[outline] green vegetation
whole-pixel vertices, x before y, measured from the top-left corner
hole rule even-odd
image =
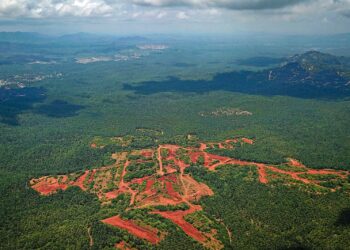
[[[196,164],[197,164],[201,166],[203,165],[205,161],[203,156],[201,155],[200,155],[197,160]]]
[[[195,227],[200,231],[207,233],[211,232],[211,231],[213,227],[213,222],[205,216],[205,215],[202,211],[198,211],[193,213],[185,216],[185,220],[191,224]]]
[[[161,148],[161,157],[164,158],[168,158],[166,157],[170,154],[169,153],[168,149],[165,149]]]
[[[127,173],[124,177],[124,180],[128,182],[129,181],[135,178],[140,178],[142,177],[151,175],[155,173],[156,171],[156,166],[154,162],[152,161],[148,161],[150,162],[131,162],[127,168]]]
[[[349,111],[350,103],[348,97],[330,99],[315,97],[311,98],[285,93],[273,96],[261,92],[237,91],[227,86],[231,82],[221,78],[219,87],[214,80],[220,77],[233,77],[237,74],[220,75],[220,73],[241,69],[258,70],[250,65],[248,69],[235,61],[263,53],[276,58],[284,58],[300,51],[287,45],[251,48],[245,44],[236,46],[231,40],[209,41],[198,39],[168,39],[169,50],[143,57],[136,61],[94,63],[85,65],[75,63],[76,57],[116,54],[119,50],[134,49],[139,39],[127,42],[117,41],[100,44],[95,40],[88,42],[49,41],[30,36],[13,42],[16,46],[6,46],[1,55],[0,80],[26,75],[37,76],[62,73],[62,77],[24,83],[26,88],[0,86],[0,249],[89,249],[88,227],[95,242],[92,249],[114,249],[114,243],[123,240],[140,249],[153,248],[146,242],[136,238],[124,231],[102,224],[103,215],[113,216],[119,214],[148,224],[169,233],[159,244],[158,249],[202,249],[201,245],[190,238],[167,219],[141,211],[126,211],[131,196],[121,195],[102,207],[96,197],[83,192],[75,187],[48,197],[41,197],[27,185],[32,177],[66,174],[113,164],[112,153],[145,148],[155,148],[160,144],[170,143],[186,146],[198,146],[198,141],[217,141],[238,136],[256,139],[253,145],[235,143],[235,150],[221,149],[209,149],[213,153],[252,161],[281,164],[287,157],[298,159],[307,166],[318,168],[350,169]],[[323,194],[319,195],[293,185],[286,186],[279,182],[264,185],[257,182],[258,175],[253,168],[221,167],[217,173],[208,172],[202,167],[191,166],[189,171],[196,179],[205,182],[216,194],[199,201],[205,211],[187,217],[194,225],[206,227],[208,218],[214,223],[222,222],[232,233],[232,243],[228,239],[227,231],[223,227],[218,229],[218,237],[225,245],[226,249],[279,249],[296,248],[325,249],[347,249],[350,236],[349,219],[350,197],[344,190],[350,190],[350,185],[344,182],[341,189],[334,192],[323,192],[321,188],[312,190]],[[144,162],[134,162],[144,157],[134,156],[124,180],[155,174],[157,166]],[[208,113],[221,107],[233,107],[251,112],[250,116],[200,116],[201,112]],[[58,64],[27,64],[39,56],[56,60]],[[327,177],[320,185],[333,188],[340,183]],[[122,161],[117,171],[111,171],[117,183],[122,170]],[[181,159],[189,163],[189,158],[182,152],[178,152]],[[336,48],[337,54],[349,54],[348,50]],[[149,42],[162,42],[167,39],[152,38]],[[0,45],[8,44],[8,39],[1,38]],[[175,206],[157,209],[183,209]],[[69,175],[70,182],[80,175]],[[145,189],[145,183],[133,188]],[[307,64],[316,63],[307,57]],[[92,189],[95,183],[91,182],[87,188]],[[330,44],[319,46],[327,50]],[[200,157],[197,165],[204,163]],[[290,167],[282,164],[281,169]],[[347,71],[343,77],[350,77]],[[90,147],[93,142],[97,148]],[[323,62],[320,67],[325,70]]]
[[[233,168],[228,166],[220,169],[218,173],[209,172],[200,167],[190,167],[189,172],[199,181],[203,181],[213,189],[216,195],[201,199],[201,204],[204,208],[204,212],[213,218],[224,223],[232,233],[233,237],[232,243],[226,246],[236,249],[254,248],[259,249],[268,249],[272,246],[280,249],[297,248],[311,249],[318,248],[331,248],[346,249],[348,245],[346,240],[350,233],[348,226],[341,226],[337,225],[338,216],[350,206],[350,200],[347,194],[342,192],[328,193],[322,195],[301,191],[296,187],[291,186],[277,185],[273,188],[259,183],[254,179],[249,178],[253,169],[245,168]],[[336,238],[328,237],[332,234],[336,234]],[[228,233],[219,231],[222,234]],[[256,178],[257,173],[253,173]]]
[[[163,211],[169,211],[184,210],[182,211],[189,209],[189,207],[186,203],[182,203],[180,204],[173,206],[175,205],[168,205],[166,206],[160,205],[152,207],[156,210]]]

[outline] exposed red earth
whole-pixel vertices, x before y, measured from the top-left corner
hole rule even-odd
[[[102,222],[126,230],[132,234],[138,237],[146,240],[154,244],[159,243],[160,239],[157,235],[157,229],[152,228],[148,228],[142,227],[134,223],[133,221],[129,220],[124,220],[119,217],[119,216],[115,216],[102,220]]]
[[[251,145],[255,142],[251,139],[247,138],[242,138],[242,140],[244,143],[251,144]]]
[[[143,150],[142,152],[141,150],[141,155],[147,158],[151,158],[153,155],[153,150]]]
[[[103,205],[116,198],[121,194],[130,194],[130,204],[128,209],[153,208],[150,213],[158,215],[170,220],[179,227],[190,237],[201,243],[206,247],[212,249],[223,249],[222,243],[215,238],[217,232],[205,233],[185,220],[186,215],[202,210],[201,206],[193,204],[204,196],[214,195],[213,191],[204,183],[199,183],[188,174],[185,174],[185,169],[191,165],[197,165],[200,157],[204,167],[211,171],[216,171],[218,167],[224,166],[239,167],[255,167],[260,183],[267,184],[282,175],[296,182],[293,184],[322,186],[322,179],[317,179],[322,176],[344,180],[349,177],[349,172],[345,171],[326,169],[310,169],[295,159],[288,159],[287,163],[276,165],[247,161],[212,154],[206,151],[214,147],[220,149],[233,149],[236,143],[254,144],[253,140],[246,138],[235,138],[220,142],[200,143],[198,148],[194,147],[183,147],[176,145],[159,145],[157,149],[147,149],[136,151],[115,153],[111,157],[117,161],[112,165],[82,172],[56,176],[46,176],[30,181],[30,186],[42,195],[49,195],[61,190],[65,190],[71,186],[77,186],[83,190],[97,195]],[[157,244],[161,239],[157,233],[157,229],[146,226],[140,226],[135,221],[123,219],[118,215],[102,220],[103,223],[123,229],[137,237],[148,241],[153,244]],[[140,163],[154,161],[158,169],[151,175],[126,181],[125,177],[128,173],[128,165]],[[158,211],[153,207],[173,205],[187,204],[188,210],[164,211]],[[127,249],[128,245],[124,242],[116,244],[117,248]],[[142,156],[133,161],[128,155]],[[135,185],[144,188],[134,188]],[[190,161],[185,161],[186,156]],[[110,188],[112,183],[114,188]]]
[[[204,242],[206,239],[202,233],[191,224],[187,222],[184,218],[185,215],[198,211],[202,209],[200,206],[196,205],[192,205],[191,204],[190,209],[183,211],[180,210],[176,211],[159,211],[151,212],[157,214],[158,214],[170,220],[176,224],[181,228],[183,229],[185,233],[194,239],[200,242]]]
[[[90,184],[93,180],[96,172],[96,170],[93,170],[92,169],[91,174],[88,181]]]
[[[292,166],[305,168],[305,166],[303,164],[296,160],[291,158],[288,158],[289,164]]]
[[[122,241],[116,244],[115,245],[116,249],[121,250],[131,250],[134,248],[130,248],[126,242],[124,241]]]
[[[158,173],[160,174],[158,175],[162,175],[160,176],[164,175],[163,166],[162,159],[161,150],[161,146],[159,146],[157,150],[157,157],[159,169]]]
[[[37,179],[34,185],[32,185],[32,188],[39,192],[40,194],[44,195],[48,195],[55,192],[60,189],[63,190],[67,189],[68,187],[68,185],[67,184],[63,184],[58,182],[58,179],[50,177],[44,177]]]
[[[85,191],[86,189],[85,185],[84,187],[84,182],[86,178],[89,173],[89,170],[86,170],[83,175],[78,178],[72,185],[80,187],[81,189]]]
[[[124,192],[120,190],[114,190],[106,193],[105,192],[105,197],[109,200],[111,200],[117,198],[119,194],[120,196],[120,194]]]
[[[259,181],[264,184],[267,184],[268,182],[267,175],[265,171],[265,168],[263,167],[259,167],[258,165],[257,169],[259,174]]]
[[[151,192],[151,189],[153,185],[155,182],[156,181],[152,179],[148,179],[150,180],[147,180],[146,185],[145,192]]]

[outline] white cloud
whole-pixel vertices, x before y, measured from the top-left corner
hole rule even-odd
[[[234,15],[238,17],[257,19],[260,14],[267,16],[271,14],[285,20],[293,20],[302,17],[306,18],[311,17],[317,14],[326,18],[331,13],[346,17],[350,17],[350,0],[0,0],[0,18],[17,18],[21,17],[38,18],[56,18],[69,16],[74,17],[121,17],[125,19],[149,19],[153,18],[156,20],[168,18],[187,19],[191,18],[193,20],[200,18],[201,20],[220,18],[224,16]]]
[[[142,10],[144,11],[139,10],[131,12],[131,18],[136,19],[161,19],[167,16],[169,14],[165,11],[155,10]]]
[[[0,17],[29,17],[33,18],[50,17],[75,16],[81,17],[94,16],[107,16],[113,13],[114,9],[103,0],[1,0],[0,5]]]
[[[158,13],[156,17],[159,19],[161,19],[166,16],[167,16],[167,12],[163,11],[162,11]]]
[[[25,1],[9,0],[3,0],[1,1],[0,2],[0,16],[15,16],[22,15],[24,12],[25,14]]]
[[[181,20],[188,19],[189,19],[189,17],[185,12],[181,11],[177,13],[176,16],[178,19],[183,19]]]
[[[208,14],[213,16],[220,15],[221,14],[219,10],[215,9],[209,9],[207,12]]]
[[[132,0],[133,3],[140,5],[148,6],[165,7],[169,7],[186,6],[198,8],[223,8],[237,10],[250,10],[273,9],[277,9],[302,3],[311,1],[313,0]]]

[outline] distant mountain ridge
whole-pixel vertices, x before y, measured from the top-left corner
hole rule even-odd
[[[336,56],[316,51],[310,51],[305,53],[288,58],[286,62],[279,67],[264,71],[262,72],[268,75],[267,80],[270,81],[286,85],[308,85],[318,87],[349,88],[350,58]]]
[[[276,95],[290,95],[300,97],[337,97],[350,95],[350,58],[328,54],[317,51],[309,51],[302,54],[298,54],[288,58],[279,66],[268,69],[258,72],[247,71],[243,72],[228,73],[225,78],[230,75],[234,87],[237,87],[236,81],[241,83],[246,88],[253,92]]]
[[[146,37],[140,36],[111,35],[97,34],[82,32],[74,33],[59,35],[48,35],[40,33],[34,32],[23,32],[17,31],[19,32],[0,32],[0,41],[3,42],[26,42],[26,43],[34,41],[42,41],[51,42],[59,40],[60,41],[83,41],[89,40],[92,42],[99,40],[119,40],[123,41],[127,40],[138,41],[143,41],[148,39]]]
[[[350,96],[350,58],[336,56],[315,51],[311,51],[288,58],[278,66],[272,68],[259,71],[238,71],[217,74],[211,81],[201,80],[183,80],[173,77],[163,82],[150,81],[135,85],[126,84],[124,87],[129,90],[133,90],[139,94],[151,94],[159,92],[198,92],[200,93],[220,90],[262,95],[281,95],[305,98],[325,98],[334,99],[348,97]]]
[[[44,35],[39,33],[33,32],[0,32],[0,42],[22,43],[33,43],[47,41],[52,38],[50,37],[52,36]]]
[[[299,55],[295,55],[287,59],[287,62],[295,62],[300,64],[305,70],[313,71],[331,69],[349,69],[350,65],[350,58],[345,57],[341,56],[337,56],[317,51],[309,51],[307,52]]]
[[[58,36],[49,35],[45,35],[37,33],[23,32],[0,32],[0,64],[21,64],[31,62],[30,58],[44,57],[50,60],[59,61],[61,58],[63,61],[72,60],[80,54],[87,55],[99,55],[109,53],[117,53],[118,50],[133,48],[139,44],[150,43],[149,38],[138,36],[127,36],[99,35],[88,33],[76,33]],[[20,59],[24,57],[24,61]]]

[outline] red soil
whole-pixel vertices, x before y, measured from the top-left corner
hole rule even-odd
[[[129,161],[126,161],[123,167],[123,169],[120,180],[119,187],[120,189],[125,186],[124,181],[124,177],[126,173],[126,170],[130,163]]]
[[[43,195],[49,195],[61,189],[61,190],[65,190],[68,188],[68,184],[58,183],[58,179],[52,178],[47,178],[45,177],[41,179],[36,184],[31,187],[38,192]]]
[[[162,176],[163,174],[164,176],[163,166],[161,152],[161,146],[159,146],[157,150],[157,156],[159,167],[159,169],[158,174]]]
[[[176,182],[177,180],[177,175],[173,174],[169,174],[171,175],[162,176],[164,177],[159,178],[159,180],[169,180],[173,182]]]
[[[124,220],[119,217],[119,216],[115,216],[102,220],[103,223],[107,224],[126,230],[130,233],[137,237],[144,239],[152,243],[153,244],[157,244],[160,240],[160,239],[157,235],[157,230],[153,228],[147,228],[136,225],[133,221],[129,220]]]
[[[84,182],[89,172],[89,170],[86,170],[83,175],[82,175],[71,185],[80,187],[83,191],[86,191],[87,188],[84,186]]]
[[[120,242],[115,244],[115,248],[121,250],[127,250],[130,248],[127,247],[125,242],[123,241]]]
[[[115,245],[116,249],[123,250],[132,250],[135,248],[130,248],[128,244],[124,241],[122,241],[116,244]]]
[[[311,181],[307,179],[299,177],[300,174],[303,174],[303,172],[298,172],[288,171],[282,170],[272,166],[267,166],[264,164],[259,164],[265,169],[269,169],[271,171],[282,174],[288,175],[292,178],[299,181],[303,182],[307,184],[311,183]]]
[[[168,150],[168,155],[167,160],[173,159],[176,155],[177,150],[181,147],[177,145],[165,144],[167,145],[161,145],[160,147],[164,148]]]
[[[260,168],[258,165],[259,180],[262,183],[267,184],[268,182],[267,175],[265,171],[265,168],[260,166]]]
[[[145,191],[146,192],[150,191],[152,187],[155,182],[155,180],[153,179],[149,179],[148,181],[147,179]]]
[[[137,193],[138,192],[131,189],[128,190],[131,195],[130,204],[130,205],[134,205]]]
[[[180,201],[182,200],[179,194],[176,192],[175,191],[171,182],[167,181],[165,182],[167,194],[174,200],[176,201]]]
[[[206,239],[204,235],[191,224],[186,221],[185,222],[184,216],[188,214],[192,213],[196,211],[201,210],[201,206],[197,206],[191,205],[190,209],[184,211],[178,210],[180,211],[155,211],[151,213],[162,215],[161,216],[170,220],[177,225],[188,235],[194,239],[200,242],[204,242]]]
[[[242,140],[243,142],[251,145],[254,144],[254,141],[251,139],[243,137]]]
[[[244,143],[251,144],[251,145],[255,143],[254,142],[252,139],[245,138],[242,138],[242,140]]]
[[[38,180],[32,187],[34,189],[38,192],[43,195],[48,195],[56,192],[61,189],[61,190],[65,190],[70,186],[76,186],[80,187],[84,192],[88,189],[84,186],[84,182],[86,178],[89,173],[89,170],[86,170],[77,180],[73,182],[67,183],[68,179],[66,175],[58,177],[58,178],[50,177],[43,177]],[[89,183],[93,180],[94,176],[94,175],[97,170],[93,170],[89,179],[88,182]],[[62,179],[61,180],[59,184],[59,179],[60,178]]]
[[[146,177],[136,178],[131,180],[130,183],[131,184],[132,184],[136,183],[140,185],[141,184],[145,181],[146,181],[151,178],[149,177],[151,176],[144,176]]]
[[[205,156],[207,156],[211,161],[216,160],[224,162],[229,160],[232,158],[217,155],[206,153],[205,152]]]
[[[232,143],[230,142],[236,143],[239,141],[236,139],[228,139],[224,141],[227,143]]]
[[[164,167],[167,173],[170,174],[175,173],[178,171],[176,169],[169,165],[168,165]]]
[[[293,159],[289,159],[289,164],[296,167],[305,168],[305,171],[297,171],[299,172],[282,170],[278,168],[261,163],[252,162],[239,160],[237,159],[215,155],[204,152],[197,152],[190,152],[190,157],[193,163],[195,162],[201,154],[204,155],[205,161],[204,165],[210,170],[214,170],[218,167],[222,165],[228,165],[251,166],[255,166],[259,174],[259,181],[264,184],[268,184],[268,175],[266,171],[267,169],[274,172],[287,175],[294,179],[302,182],[306,184],[310,184],[311,183],[316,184],[319,182],[316,180],[310,180],[306,178],[300,177],[300,175],[305,174],[336,175],[341,178],[346,178],[350,173],[346,171],[330,170],[325,169],[321,170],[309,169],[301,163]],[[211,165],[207,163],[215,160],[219,161],[218,163]],[[241,139],[247,143],[252,144],[246,140],[248,138],[243,138]]]
[[[341,178],[346,178],[348,174],[346,171],[338,171],[325,169],[321,170],[311,169],[307,171],[307,174],[311,174],[318,175],[316,174],[323,175],[336,175]]]
[[[136,178],[128,182],[124,182],[124,177],[127,172],[127,168],[130,162],[126,161],[123,168],[117,190],[106,192],[101,188],[101,190],[88,190],[95,193],[103,202],[104,197],[108,200],[116,198],[120,194],[126,193],[131,194],[130,207],[137,208],[149,207],[157,205],[177,205],[183,203],[189,204],[190,209],[183,211],[156,211],[152,212],[160,215],[178,225],[188,235],[194,239],[206,245],[209,239],[218,241],[211,236],[205,235],[198,230],[192,225],[184,220],[185,215],[192,213],[201,209],[200,205],[194,205],[192,201],[198,201],[201,197],[213,195],[213,191],[208,186],[203,183],[199,183],[189,175],[185,174],[185,169],[190,166],[178,158],[181,154],[177,151],[182,147],[175,145],[160,145],[157,149],[157,159],[159,167],[157,174],[140,178]],[[332,175],[343,179],[349,177],[349,172],[326,169],[318,170],[308,168],[298,161],[293,159],[289,159],[290,171],[287,164],[283,169],[276,166],[242,160],[216,155],[205,152],[207,148],[215,144],[220,148],[234,148],[230,143],[238,143],[239,139],[231,139],[224,142],[214,143],[201,143],[199,148],[183,148],[194,164],[200,156],[204,156],[204,165],[208,170],[215,171],[217,167],[224,165],[247,166],[255,167],[259,175],[259,181],[265,185],[272,179],[277,178],[281,175],[286,175],[295,180],[308,184],[318,185],[321,181],[308,179],[303,174],[314,175]],[[48,195],[53,193],[60,189],[64,190],[69,186],[79,186],[82,190],[87,191],[84,182],[90,172],[87,170],[74,182],[68,183],[68,176],[50,177],[43,177],[39,179],[34,179],[29,182],[32,188],[44,195]],[[158,243],[160,239],[157,235],[157,230],[139,226],[132,221],[124,220],[117,216],[103,220],[103,222],[126,230],[136,236],[149,241],[154,244]],[[164,166],[162,157],[160,153],[163,148],[168,150],[168,155],[165,160],[172,160],[180,170],[176,169],[170,165]],[[132,190],[130,185],[135,183],[141,184],[146,181],[145,190]],[[91,171],[91,174],[87,182],[90,183],[94,180],[96,172],[109,167],[103,167]],[[126,159],[128,153],[112,154],[118,163],[120,159]],[[152,157],[155,150],[142,150],[141,154],[146,157]],[[254,143],[252,139],[242,138],[242,142],[250,144]],[[301,168],[295,172],[295,167]]]
[[[93,169],[89,178],[88,183],[91,183],[93,181],[95,174],[97,170],[95,168],[94,171]]]
[[[175,174],[171,174],[169,175],[163,176],[157,179],[163,185],[165,184],[167,194],[171,197],[172,200],[177,201],[182,201],[182,199],[179,193],[176,192],[173,187],[173,183],[176,183],[177,181],[177,177]]]
[[[304,165],[298,161],[294,159],[290,158],[287,160],[289,160],[289,164],[292,166],[296,167],[300,167],[305,168],[305,165]]]
[[[145,150],[141,152],[141,155],[147,158],[151,158],[153,156],[153,152],[151,151],[147,151]]]
[[[191,152],[190,155],[189,154],[192,163],[196,163],[199,157],[199,156],[203,155],[202,156],[204,155],[203,152]]]
[[[199,150],[203,151],[207,149],[207,145],[204,143],[200,143],[200,147]]]
[[[105,193],[105,197],[109,200],[114,199],[119,196],[120,193],[121,195],[122,191],[118,190],[115,190]]]
[[[182,180],[184,192],[183,199],[188,202],[190,201],[199,200],[201,197],[206,196],[210,196],[214,194],[214,193],[208,186],[203,183],[199,183],[190,176],[188,175],[183,175],[181,178]]]

